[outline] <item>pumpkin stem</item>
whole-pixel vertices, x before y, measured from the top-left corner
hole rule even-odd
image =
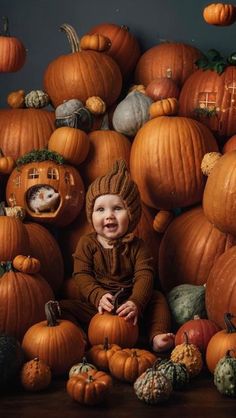
[[[106,337],[105,336],[104,341],[103,349],[106,351],[110,348],[109,347],[108,337]]]
[[[75,30],[71,25],[64,23],[64,24],[60,26],[60,30],[65,32],[69,42],[71,48],[71,52],[73,53],[81,51],[80,46],[80,41],[78,36]]]
[[[188,334],[185,330],[183,334],[184,334],[184,340],[185,344],[189,344]]]
[[[236,332],[236,328],[232,322],[231,320],[235,317],[233,314],[229,313],[225,313],[224,316],[224,320],[226,327],[227,333],[232,333]]]
[[[116,311],[119,306],[119,302],[118,304],[119,295],[124,291],[124,288],[122,288],[114,294],[114,300],[113,307],[114,305],[113,312],[117,312]]]
[[[5,16],[2,17],[3,23],[3,36],[10,36],[9,29],[9,21],[7,17]]]
[[[1,148],[0,149],[0,157],[4,157],[4,154]]]
[[[51,327],[59,325],[59,323],[57,320],[57,316],[59,315],[60,317],[61,313],[60,307],[58,301],[53,300],[49,300],[45,305],[45,313],[47,321],[47,326]]]

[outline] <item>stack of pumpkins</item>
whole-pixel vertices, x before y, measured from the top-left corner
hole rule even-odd
[[[0,291],[0,299],[4,298],[5,311],[0,328],[20,339],[25,338],[24,346],[30,347],[38,330],[31,329],[44,319],[44,304],[63,290],[62,296],[72,298],[77,296],[71,277],[73,269],[72,254],[81,235],[90,230],[85,218],[84,197],[87,187],[97,176],[105,174],[116,159],[125,159],[139,188],[143,206],[142,217],[136,232],[148,243],[154,257],[160,286],[168,298],[177,332],[175,344],[198,345],[204,356],[211,340],[220,332],[229,334],[233,324],[230,312],[235,313],[235,240],[234,167],[236,159],[235,142],[236,127],[235,88],[236,69],[233,55],[226,61],[213,49],[205,56],[196,48],[187,44],[170,42],[156,45],[142,54],[137,40],[126,27],[113,24],[102,24],[93,28],[80,41],[72,25],[63,24],[60,29],[67,34],[71,52],[52,61],[45,70],[43,81],[44,91],[36,90],[26,95],[21,91],[9,95],[8,100],[11,109],[0,110],[0,171],[3,182],[1,193],[11,208],[21,207],[25,211],[27,223],[8,216],[0,217],[3,249],[0,258],[3,263]],[[49,187],[59,194],[59,203],[55,209],[47,205],[47,212],[40,205],[34,210],[27,204],[28,191],[38,186]],[[215,163],[207,178],[201,162],[206,154],[214,155]],[[9,294],[9,277],[21,288],[22,302],[16,301],[13,287]],[[24,296],[30,287],[38,286],[35,292],[43,296],[37,309],[34,295]],[[31,264],[22,271],[14,265],[16,255]],[[24,63],[24,49],[21,44],[19,67],[2,68],[1,71],[17,71]],[[52,368],[54,374],[66,373],[73,358],[58,370],[57,360]],[[31,266],[34,259],[40,261],[42,277]],[[83,334],[78,335],[81,351],[76,355],[81,358],[84,352]],[[50,230],[49,225],[59,238],[62,253]],[[202,329],[198,341],[194,341],[197,326]],[[235,349],[235,344],[230,341],[227,350]],[[49,358],[51,354],[47,354],[44,361],[54,364]],[[24,307],[26,298],[33,306]],[[56,320],[52,312],[48,323]],[[206,317],[193,319],[194,313]],[[49,104],[54,110],[42,109]],[[137,390],[143,386],[137,383]],[[130,78],[135,84],[130,86]],[[187,333],[189,341],[184,340]],[[181,296],[185,303],[180,303]]]

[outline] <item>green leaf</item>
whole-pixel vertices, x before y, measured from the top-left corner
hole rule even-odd
[[[220,54],[217,50],[213,49],[210,49],[209,51],[208,49],[207,56],[210,61],[218,61],[222,58]]]
[[[227,59],[227,62],[232,65],[236,65],[236,52],[232,53]]]
[[[221,74],[224,70],[226,66],[227,65],[223,62],[220,62],[216,63],[213,67],[213,69],[219,74]]]
[[[40,150],[33,150],[19,158],[16,162],[17,167],[18,167],[25,164],[33,162],[40,162],[50,160],[58,164],[63,164],[64,160],[63,156],[53,151],[51,151],[47,149],[42,149]]]
[[[203,58],[198,59],[196,62],[197,67],[203,69],[207,69],[209,65],[208,59],[205,57],[201,57]]]

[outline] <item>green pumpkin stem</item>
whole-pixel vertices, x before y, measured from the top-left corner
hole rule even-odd
[[[2,17],[3,23],[3,36],[8,36],[8,37],[10,36],[9,27],[9,21],[7,17],[5,16]]]
[[[71,53],[80,52],[80,41],[78,36],[75,30],[71,25],[64,23],[64,24],[60,26],[60,30],[65,32],[69,42],[71,49]]]
[[[235,317],[233,314],[229,313],[225,313],[224,316],[224,320],[226,327],[227,333],[232,333],[236,332],[236,328],[232,322],[231,320]]]
[[[59,322],[57,321],[57,317],[61,315],[61,312],[60,307],[58,301],[53,300],[49,300],[45,305],[45,313],[47,321],[47,326],[49,327],[53,327],[59,325]]]

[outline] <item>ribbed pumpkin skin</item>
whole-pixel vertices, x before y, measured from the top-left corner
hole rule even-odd
[[[162,43],[149,49],[140,57],[135,70],[135,80],[137,84],[142,84],[146,86],[152,81],[157,78],[170,76],[179,86],[182,86],[184,82],[196,69],[195,62],[202,54],[198,49],[190,45],[179,43],[173,43]]]
[[[89,140],[86,133],[80,129],[68,127],[64,126],[56,129],[52,134],[49,139],[48,145],[48,149],[56,152],[63,156],[65,160],[70,164],[74,165],[78,165],[85,160],[89,150]]]
[[[3,274],[0,280],[0,303],[1,307],[0,324],[0,329],[10,335],[14,336],[21,341],[25,333],[29,327],[44,318],[44,306],[47,301],[55,297],[51,288],[43,277],[39,275],[32,275],[10,271]]]
[[[115,24],[105,23],[104,24],[100,24],[90,29],[89,33],[98,33],[108,37],[111,42],[111,46],[106,53],[112,57],[116,61],[120,68],[121,72],[124,77],[128,76],[134,69],[137,62],[141,54],[139,43],[133,34],[129,32],[128,28],[125,26],[120,26]]]
[[[14,37],[8,36],[0,36],[0,52],[1,50],[0,59],[0,72],[15,72],[21,69],[25,63],[26,55],[26,50],[22,42],[18,39]]]
[[[168,227],[161,241],[159,255],[159,276],[161,283],[163,289],[167,292],[175,286],[186,283],[196,285],[202,285],[207,282],[208,276],[215,261],[219,256],[232,246],[236,244],[236,239],[234,236],[220,232],[205,216],[201,207],[191,209],[175,218]]]
[[[227,152],[229,152],[235,150],[236,150],[236,134],[232,136],[225,142],[225,143],[223,147],[223,154]]]
[[[227,66],[221,75],[216,72],[217,71],[199,69],[186,80],[181,90],[179,98],[179,115],[184,116],[191,117],[199,120],[215,133],[221,136],[232,136],[236,131],[236,110],[234,100],[233,90],[232,88],[236,82],[236,68],[233,66]],[[205,116],[197,117],[194,111],[200,108],[200,102],[206,102],[207,98],[210,103],[206,106],[210,111],[212,107],[217,109],[216,115]]]
[[[47,364],[50,366],[53,376],[57,376],[67,374],[72,366],[83,359],[85,345],[82,332],[78,326],[67,320],[60,320],[56,326],[48,326],[46,321],[42,321],[35,324],[30,327],[25,334],[22,343],[22,347],[25,353],[27,359],[32,359],[37,356]]]
[[[52,234],[46,228],[41,225],[37,223],[24,223],[29,236],[30,255],[39,259],[41,264],[40,273],[47,281],[50,285],[54,292],[57,292],[60,288],[63,282],[64,274],[64,266],[62,254],[59,246],[56,240]]]
[[[27,255],[29,254],[29,239],[27,231],[23,223],[17,218],[4,216],[0,216],[0,240],[1,244],[0,249],[0,261],[11,261],[16,256],[20,254]]]
[[[95,314],[91,320],[88,329],[88,338],[91,345],[102,344],[107,337],[110,344],[116,344],[123,348],[129,347],[133,347],[137,341],[138,337],[138,325],[133,325],[132,321],[125,321],[123,317],[105,312],[103,315],[99,314]]]
[[[2,109],[0,112],[0,146],[4,154],[5,155],[10,156],[16,159],[33,149],[37,149],[46,148],[50,136],[55,128],[54,123],[55,117],[53,112],[40,109]]]
[[[126,348],[126,349],[116,351],[110,359],[109,364],[110,373],[116,378],[123,381],[127,381],[131,383],[135,381],[140,375],[153,365],[156,360],[156,356],[152,353],[148,351],[143,349],[139,349],[135,348],[131,349]]]
[[[115,160],[120,159],[124,159],[129,165],[129,160],[130,154],[131,144],[127,137],[122,134],[117,132],[114,130],[106,130],[101,129],[89,133],[88,137],[89,139],[90,146],[87,158],[83,164],[81,164],[79,169],[82,177],[87,188],[98,176],[105,175],[112,167]]]
[[[234,246],[228,250],[217,259],[208,277],[206,288],[206,297],[205,299],[208,318],[212,320],[218,324],[222,328],[224,328],[224,313],[229,312],[236,313],[236,247]]]
[[[111,105],[118,97],[120,93],[122,85],[122,77],[118,66],[115,61],[104,53],[100,53],[95,51],[87,50],[60,56],[49,64],[44,73],[44,89],[49,95],[55,108],[64,101],[75,97],[85,103],[89,96],[99,96],[104,100],[107,106]]]
[[[214,224],[219,229],[223,232],[236,235],[236,225],[235,221],[236,217],[236,202],[235,198],[236,176],[236,150],[225,154],[220,158],[214,166],[207,180],[203,196],[203,207],[204,213],[208,220]]]
[[[229,332],[225,329],[224,329],[213,335],[213,336],[209,342],[206,353],[206,363],[208,368],[211,373],[214,373],[215,368],[218,362],[219,361],[224,357],[228,350],[231,350],[233,357],[236,357],[236,353],[232,350],[235,349],[236,343],[236,333],[234,332]]]
[[[217,143],[211,132],[202,124],[189,118],[161,116],[147,122],[138,132],[132,144],[130,158],[130,165],[131,175],[138,185],[142,200],[148,206],[158,209],[169,209],[188,206],[195,204],[201,201],[205,184],[205,179],[201,170],[201,162],[205,153],[218,150]]]

